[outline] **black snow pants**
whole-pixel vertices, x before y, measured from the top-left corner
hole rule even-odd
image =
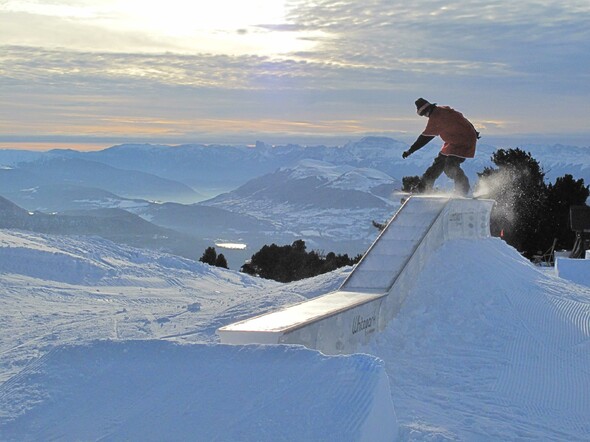
[[[425,172],[421,178],[420,189],[423,192],[427,192],[431,191],[437,178],[443,173],[454,181],[455,185],[455,190],[463,196],[467,195],[470,189],[469,181],[463,170],[461,169],[460,164],[464,162],[465,158],[458,157],[439,153],[432,164]]]

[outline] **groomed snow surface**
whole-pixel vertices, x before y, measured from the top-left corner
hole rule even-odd
[[[430,257],[395,320],[364,349],[364,354],[330,356],[295,346],[226,346],[217,344],[217,327],[336,289],[350,269],[291,284],[275,283],[165,255],[118,246],[99,239],[75,239],[0,230],[0,440],[301,440],[416,440],[440,441],[451,440],[590,440],[590,288],[555,276],[550,270],[535,267],[499,239],[448,241]]]
[[[118,341],[103,341],[81,346],[57,348],[10,380],[3,389],[8,395],[0,399],[3,408],[23,402],[38,401],[31,410],[6,424],[2,430],[7,439],[62,440],[154,440],[251,441],[270,440],[388,440],[373,431],[382,424],[386,434],[396,431],[395,422],[383,422],[393,412],[388,380],[380,360],[366,355],[355,355],[329,358],[302,347],[278,347],[247,346],[242,348],[217,345],[181,345],[163,341]]]

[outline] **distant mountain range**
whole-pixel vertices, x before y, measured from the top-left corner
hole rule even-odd
[[[253,146],[181,145],[177,146],[125,144],[94,152],[55,150],[46,152],[0,150],[0,195],[31,212],[44,212],[20,217],[28,220],[27,228],[38,230],[43,223],[30,225],[33,218],[55,217],[46,225],[64,233],[109,235],[113,238],[133,237],[152,247],[158,241],[145,239],[151,236],[168,236],[177,253],[183,256],[200,256],[205,246],[221,242],[247,243],[245,251],[224,251],[234,269],[266,243],[286,244],[301,238],[305,239],[309,248],[353,254],[363,252],[378,232],[371,224],[371,220],[383,222],[392,215],[399,204],[399,192],[402,177],[422,174],[437,153],[441,144],[434,141],[404,161],[400,156],[407,144],[385,137],[367,137],[341,146],[271,146],[259,141]],[[518,147],[530,152],[543,168],[548,182],[567,173],[590,184],[590,147],[522,145],[501,147]],[[492,166],[491,157],[496,148],[480,142],[476,158],[465,162],[464,167],[473,184],[484,167]],[[444,188],[452,188],[452,183],[444,177],[437,183]],[[196,244],[195,249],[188,251],[188,244]]]
[[[76,158],[60,157],[48,153],[47,156],[41,157],[29,162],[21,162],[11,166],[0,167],[0,191],[2,195],[32,210],[40,209],[50,211],[64,210],[59,202],[78,201],[109,199],[115,194],[129,199],[138,198],[167,201],[195,201],[203,198],[197,192],[185,184],[141,171],[117,168],[100,162]]]
[[[0,197],[0,228],[15,229],[40,233],[46,233],[64,235],[99,236],[117,243],[169,252],[181,256],[193,259],[199,259],[206,244],[201,239],[155,225],[133,214],[121,209],[100,209],[88,211],[80,211],[58,214],[49,214],[38,212],[31,212],[21,208],[7,199]]]
[[[404,176],[421,174],[430,163],[440,147],[440,141],[436,139],[404,161],[400,154],[409,147],[406,143],[383,137],[366,137],[340,146],[312,146],[286,145],[272,146],[259,141],[253,146],[204,145],[196,144],[174,146],[143,144],[125,144],[98,151],[86,152],[65,149],[40,152],[13,150],[0,150],[0,165],[15,167],[21,163],[35,163],[57,158],[74,160],[83,160],[90,163],[63,162],[60,167],[61,173],[68,173],[71,180],[81,180],[80,176],[92,172],[84,181],[85,185],[104,189],[123,196],[170,201],[170,195],[182,191],[172,188],[159,187],[162,198],[146,197],[155,189],[146,176],[138,176],[133,172],[142,172],[185,185],[205,195],[201,199],[237,188],[251,179],[273,172],[282,167],[292,167],[303,159],[318,160],[336,165],[346,165],[358,168],[364,167],[379,170],[399,180]],[[473,181],[484,167],[491,165],[490,157],[498,147],[507,148],[518,147],[529,152],[541,163],[550,181],[569,172],[590,183],[590,147],[555,145],[493,146],[485,143],[485,135],[478,145],[476,158],[465,163],[464,167]],[[103,183],[108,173],[114,177],[113,185],[119,181],[128,187],[125,194],[119,190],[91,184],[92,178],[99,177]],[[101,170],[97,163],[128,172],[127,183],[116,176],[114,171],[107,169]],[[38,165],[25,166],[36,172],[42,167]],[[137,180],[145,185],[133,185]],[[78,174],[68,169],[79,170]]]

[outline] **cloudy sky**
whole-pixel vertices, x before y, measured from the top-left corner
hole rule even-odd
[[[461,110],[491,140],[557,141],[590,146],[590,0],[478,0],[452,1],[430,0],[179,0],[0,0],[0,147],[106,146],[130,140],[167,143],[202,142],[252,143],[259,139],[270,143],[293,142],[311,144],[325,140],[349,140],[373,133],[410,141],[424,128],[425,120],[415,114],[414,100],[420,97]]]

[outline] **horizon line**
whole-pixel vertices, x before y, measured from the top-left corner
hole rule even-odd
[[[366,133],[339,135],[315,135],[311,136],[291,134],[271,134],[215,136],[173,137],[169,138],[159,137],[96,137],[74,136],[0,136],[0,149],[7,150],[47,151],[57,149],[87,151],[102,150],[119,145],[130,144],[141,144],[174,146],[194,144],[211,145],[229,145],[254,146],[258,141],[270,145],[296,144],[306,146],[323,145],[327,143],[341,145],[370,137],[382,137],[404,142],[411,143],[420,134],[390,133]],[[555,144],[570,145],[578,147],[590,147],[590,133],[567,134],[517,133],[515,134],[502,134],[484,135],[478,144],[492,144],[497,143],[504,144],[517,143],[538,144]]]

